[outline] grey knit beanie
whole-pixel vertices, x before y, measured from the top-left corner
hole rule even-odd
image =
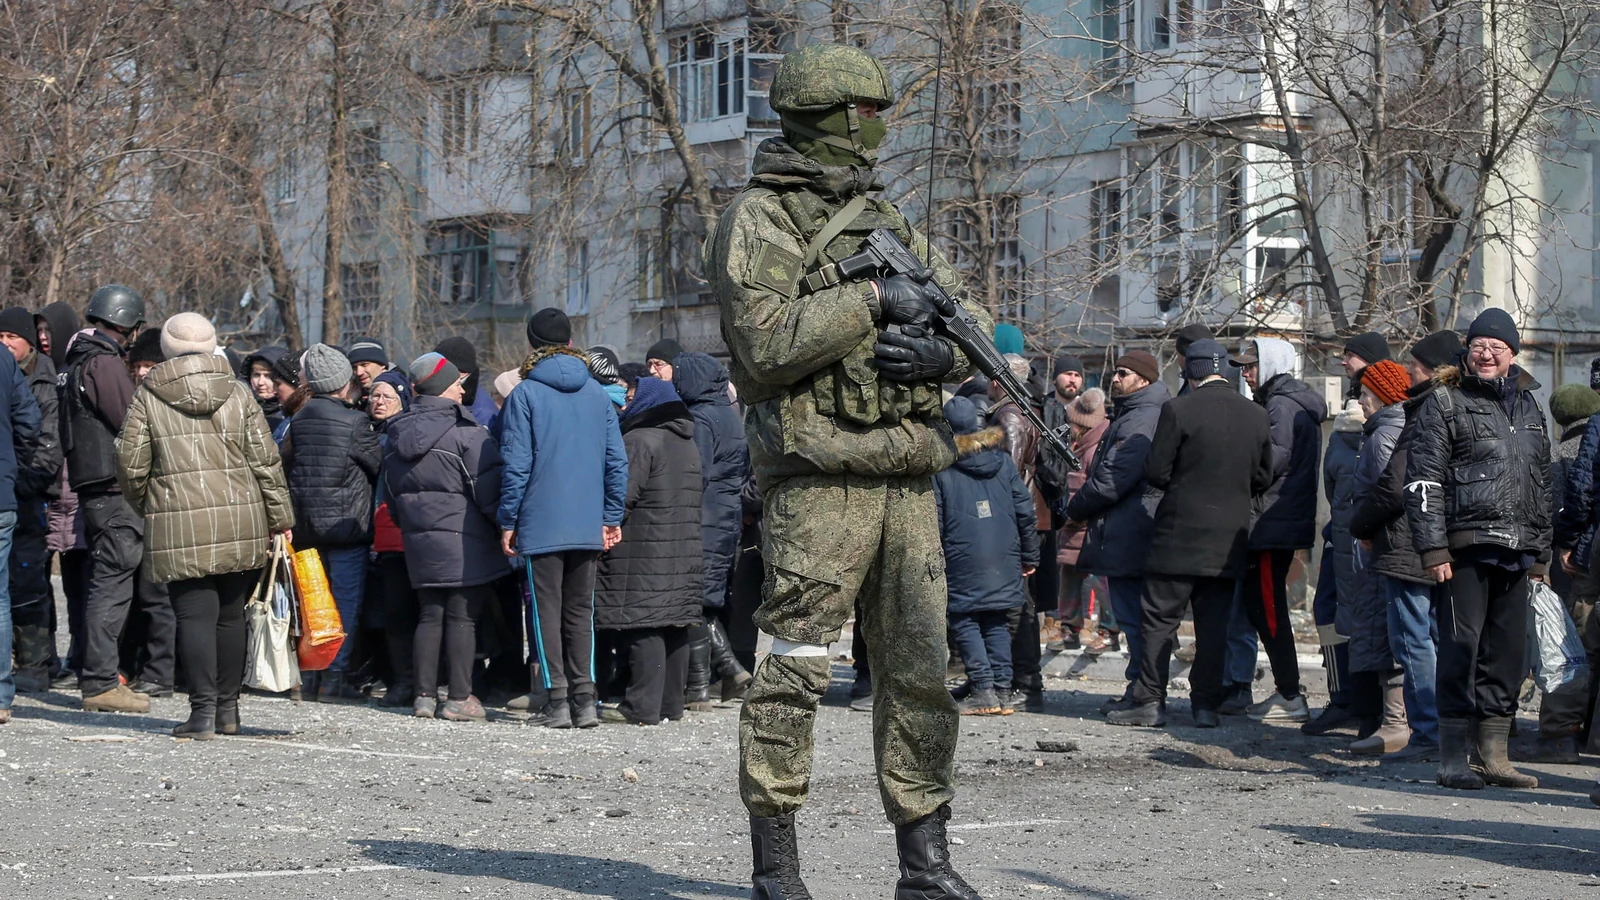
[[[343,389],[353,378],[353,368],[344,354],[326,344],[318,343],[306,351],[302,363],[302,382],[315,394],[329,394]]]

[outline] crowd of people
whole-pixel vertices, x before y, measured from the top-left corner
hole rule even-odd
[[[86,711],[148,712],[150,698],[187,692],[192,713],[173,733],[201,739],[239,732],[247,604],[278,535],[318,554],[348,638],[326,670],[304,673],[294,695],[309,702],[379,702],[419,717],[481,722],[496,703],[553,728],[656,724],[741,699],[756,662],[756,608],[762,600],[762,495],[753,477],[742,412],[723,362],[663,339],[638,364],[571,347],[571,322],[554,308],[528,318],[528,356],[516,370],[485,375],[470,341],[454,336],[405,365],[367,336],[296,352],[270,346],[236,359],[203,316],[182,312],[151,329],[139,294],[115,284],[93,294],[81,322],[70,304],[0,310],[0,548],[9,552],[9,620],[0,626],[0,721],[8,719],[13,693],[77,687]],[[1592,654],[1600,649],[1592,550],[1600,514],[1600,388],[1565,384],[1550,396],[1551,432],[1509,316],[1487,309],[1462,337],[1444,330],[1414,343],[1399,362],[1381,333],[1354,336],[1341,357],[1351,388],[1323,446],[1324,398],[1300,379],[1293,345],[1258,337],[1232,354],[1201,324],[1177,333],[1183,380],[1174,395],[1151,352],[1131,349],[1102,374],[1070,354],[1055,359],[1047,377],[1024,356],[1020,331],[1000,325],[995,340],[1048,427],[1070,434],[1079,470],[1053,455],[1017,404],[981,374],[947,388],[943,406],[956,461],[933,479],[944,558],[954,695],[962,716],[1044,709],[1040,618],[1046,650],[1127,651],[1126,689],[1099,710],[1114,725],[1163,726],[1172,656],[1189,658],[1193,724],[1214,729],[1227,715],[1299,723],[1310,736],[1351,731],[1350,754],[1438,763],[1446,787],[1536,786],[1510,763],[1509,741],[1524,674],[1530,582],[1552,579]],[[1313,615],[1328,672],[1329,702],[1314,715],[1302,688],[1288,585],[1298,557],[1322,541]],[[1594,715],[1594,687],[1545,696],[1529,759],[1576,763]],[[852,709],[872,709],[874,691],[858,617]],[[51,569],[61,572],[70,648],[59,656]],[[1254,697],[1258,647],[1270,663],[1273,692]],[[1194,619],[1191,646],[1177,638],[1186,614]],[[1319,488],[1332,514],[1318,531]]]

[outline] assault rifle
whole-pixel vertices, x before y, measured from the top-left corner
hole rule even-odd
[[[837,263],[837,273],[841,280],[852,280],[876,276],[902,275],[917,279],[938,290],[943,300],[941,311],[933,327],[961,349],[978,369],[1001,387],[1040,435],[1046,447],[1061,458],[1072,471],[1082,470],[1082,463],[1073,452],[1065,435],[1049,429],[1030,403],[1027,391],[1013,374],[989,335],[984,333],[971,313],[951,298],[931,278],[929,271],[891,229],[879,228],[871,232],[862,251]],[[1063,425],[1061,431],[1065,432],[1070,426]]]

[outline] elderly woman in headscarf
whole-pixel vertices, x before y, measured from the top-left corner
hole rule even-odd
[[[408,707],[412,705],[415,686],[412,645],[419,618],[419,601],[408,576],[401,533],[391,514],[381,472],[375,490],[375,502],[373,550],[375,554],[380,604],[374,604],[374,612],[380,612],[389,665],[384,701],[386,706]],[[380,432],[380,442],[386,450],[388,445],[387,424],[411,406],[413,389],[404,371],[392,370],[376,376],[368,390],[368,411]]]

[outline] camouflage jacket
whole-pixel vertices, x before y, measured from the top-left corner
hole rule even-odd
[[[757,482],[815,473],[887,476],[932,474],[953,464],[956,450],[942,414],[939,383],[901,384],[880,378],[871,351],[879,330],[873,289],[867,281],[847,281],[809,292],[801,285],[806,248],[831,217],[854,195],[882,189],[869,168],[825,166],[798,154],[780,139],[768,139],[757,149],[752,180],[721,217],[703,249],[704,270],[720,305],[722,334],[732,354],[731,379],[750,409],[746,425]],[[881,226],[893,229],[919,258],[930,259],[936,281],[954,297],[962,297],[962,284],[954,269],[889,201],[873,200],[855,220],[821,250],[813,269],[858,253],[868,233]],[[971,364],[959,353],[949,381],[964,379]],[[991,324],[986,312],[967,303],[986,329]]]

